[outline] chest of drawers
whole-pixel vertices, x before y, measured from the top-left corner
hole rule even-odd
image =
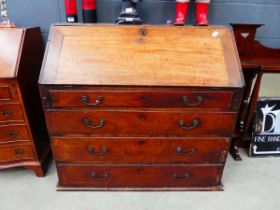
[[[48,138],[48,135],[44,120],[44,114],[40,100],[40,96],[37,84],[43,55],[44,49],[39,28],[0,28],[0,118],[0,169],[2,169],[19,166],[23,166],[34,171],[37,176],[44,176],[46,171],[47,164],[51,154]]]
[[[53,151],[56,162],[59,180],[58,190],[222,190],[221,179],[228,152],[229,145],[234,129],[243,89],[243,79],[234,41],[231,32],[225,28],[207,28],[151,26],[122,26],[98,25],[88,26],[54,25],[52,30],[40,79],[40,90]]]

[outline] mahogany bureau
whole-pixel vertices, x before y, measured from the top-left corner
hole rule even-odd
[[[59,179],[58,190],[222,190],[221,179],[240,104],[244,84],[239,60],[232,32],[225,27],[202,27],[134,26],[94,25],[53,25],[40,78],[40,90],[53,151],[56,162]]]
[[[39,28],[0,28],[0,119],[0,169],[19,166],[23,166],[34,171],[37,176],[44,176],[46,171],[47,164],[51,156],[47,130],[45,124],[43,109],[41,103],[38,85],[38,79],[44,53],[44,48]]]

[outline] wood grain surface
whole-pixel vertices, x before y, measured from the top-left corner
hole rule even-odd
[[[199,187],[216,186],[220,185],[221,178],[223,167],[218,165],[214,166],[185,166],[163,165],[144,166],[142,165],[129,166],[109,165],[58,165],[58,170],[60,181],[63,186],[92,187],[134,187],[188,187],[186,186]],[[96,173],[96,177],[92,176]]]
[[[0,105],[0,123],[5,121],[7,122],[11,122],[15,121],[24,122],[24,118],[23,111],[21,105],[17,104],[12,104],[8,105]]]
[[[229,146],[229,139],[223,138],[154,138],[150,137],[142,138],[132,137],[134,138],[56,138],[52,139],[55,157],[58,162],[71,163],[76,162],[74,163],[101,164],[120,164],[124,163],[131,164],[159,164],[206,163],[218,163],[223,164],[227,155],[227,151]]]
[[[224,137],[232,135],[236,117],[236,113],[232,112],[222,113],[224,112],[203,112],[181,111],[138,111],[132,110],[128,111],[120,110],[102,110],[90,111],[86,110],[82,111],[71,111],[59,110],[57,111],[48,111],[46,117],[49,128],[50,135],[55,136],[114,136],[208,136],[219,136]],[[185,122],[185,127],[189,128],[194,127],[191,129],[182,129],[179,123],[181,120]],[[200,122],[198,126],[193,126],[193,120],[199,120]],[[98,128],[93,128],[90,126],[98,126],[101,124],[101,120],[103,120],[104,124]],[[85,120],[90,120],[89,124],[85,124]]]
[[[202,86],[217,87],[239,87],[243,86],[243,78],[241,72],[241,68],[237,53],[236,47],[229,29],[220,27],[178,27],[156,26],[119,26],[105,25],[83,26],[54,26],[51,33],[50,40],[46,54],[40,81],[41,84],[78,84],[101,85],[116,85],[127,86],[131,85],[140,86]]]
[[[0,124],[0,144],[3,143],[13,142],[22,141],[28,141],[30,138],[27,126],[23,124],[14,124],[10,125],[6,125],[2,126]]]
[[[79,89],[75,90],[59,89],[49,89],[50,101],[52,102],[51,107],[58,108],[65,107],[63,108],[73,107],[86,108],[109,107],[163,107],[170,108],[174,107],[185,108],[205,108],[223,110],[228,110],[232,104],[232,91],[209,91],[205,90],[203,91],[172,89],[162,89],[156,90],[151,88],[135,89],[137,88],[125,89],[116,88],[108,89],[99,89],[89,88],[83,90]],[[99,97],[102,100],[98,101]],[[86,98],[88,100],[82,100]]]
[[[0,146],[0,163],[8,163],[12,161],[17,161],[21,160],[22,161],[27,160],[31,160],[35,159],[34,156],[33,150],[31,145],[27,144],[19,144],[17,145],[12,145],[4,146]]]
[[[0,47],[1,45],[0,52],[0,77],[3,78],[13,78],[16,76],[18,69],[18,56],[20,52],[22,45],[22,39],[24,32],[22,29],[17,29],[13,28],[13,29],[4,28],[0,28]]]

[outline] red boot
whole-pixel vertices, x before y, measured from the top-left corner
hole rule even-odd
[[[174,25],[178,25],[182,26],[186,24],[185,23],[187,16],[188,8],[189,4],[189,0],[176,0],[176,14],[175,21]]]
[[[207,26],[208,24],[208,19],[207,19],[209,7],[209,3],[196,3],[196,19],[197,25],[202,26]]]

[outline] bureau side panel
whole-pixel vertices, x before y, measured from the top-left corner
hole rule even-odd
[[[38,80],[43,57],[44,53],[44,47],[39,28],[29,28],[31,29],[26,29],[23,43],[21,59],[19,65],[18,77],[18,81],[21,92],[24,105],[29,123],[31,129],[35,147],[39,159],[44,158],[50,149],[49,144],[48,134],[46,129],[43,110],[41,103],[38,87]]]

